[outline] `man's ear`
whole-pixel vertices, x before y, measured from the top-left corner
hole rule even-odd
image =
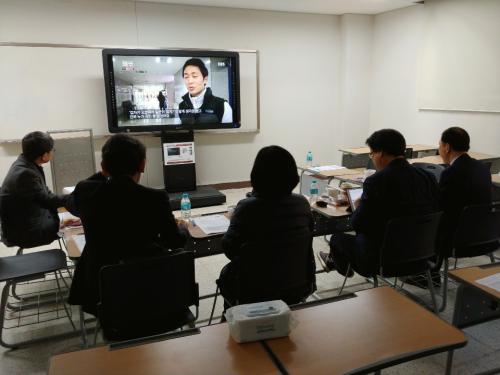
[[[110,175],[104,163],[102,161],[101,163],[101,170],[102,174],[106,177],[109,177]]]
[[[449,153],[451,151],[450,144],[447,143],[443,143],[443,148],[445,152],[445,153]]]
[[[40,156],[40,160],[42,163],[46,163],[50,161],[50,152],[51,151],[47,152]]]
[[[139,171],[140,173],[144,173],[145,168],[146,164],[146,159],[143,159],[140,164],[139,167]]]

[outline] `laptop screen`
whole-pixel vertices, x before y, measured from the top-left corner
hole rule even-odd
[[[352,189],[347,189],[347,194],[350,206],[353,213],[356,208],[355,209],[354,203],[357,199],[361,198],[361,196],[363,192],[363,188],[350,188]]]

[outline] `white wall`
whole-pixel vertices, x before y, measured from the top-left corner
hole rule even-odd
[[[369,131],[370,105],[371,71],[373,16],[348,14],[341,16],[341,55],[340,90],[340,126],[339,133],[340,139],[339,144],[344,147],[356,147],[362,145]]]
[[[264,145],[279,144],[289,149],[300,163],[310,148],[318,161],[339,160],[337,149],[340,145],[335,136],[339,131],[339,94],[340,32],[339,17],[320,15],[180,6],[150,3],[131,3],[126,1],[40,0],[5,0],[0,3],[0,42],[35,42],[127,46],[152,46],[233,49],[257,49],[260,53],[260,134],[196,134],[197,174],[199,184],[248,180],[250,168],[256,153]],[[159,140],[148,141],[149,169],[144,181],[150,185],[161,184],[162,178]],[[19,149],[12,146],[0,147],[0,176],[4,176],[8,166]]]
[[[419,69],[425,40],[426,13],[425,6],[432,6],[431,2],[427,1],[424,7],[410,7],[375,16],[373,36],[372,83],[370,106],[370,131],[388,127],[395,128],[401,131],[410,143],[437,144],[442,131],[451,126],[461,126],[471,134],[471,150],[497,155],[500,155],[500,114],[458,111],[419,111],[417,102]],[[498,55],[500,44],[484,47],[476,58],[486,58],[493,48]],[[476,12],[486,11],[481,6],[481,2],[490,0],[469,0],[477,6]],[[442,0],[441,3],[448,2],[448,11],[453,10],[454,0]],[[476,53],[478,45],[470,48],[471,53]],[[470,71],[463,71],[464,76],[474,74]],[[460,28],[460,22],[455,27]]]
[[[438,111],[418,111],[417,87],[425,30],[425,6],[415,6],[374,16],[347,15],[335,16],[167,5],[152,3],[132,3],[127,1],[67,0],[2,0],[0,4],[0,42],[37,42],[90,44],[94,45],[256,49],[260,51],[260,86],[261,132],[253,134],[196,134],[198,184],[248,180],[250,167],[257,151],[264,145],[279,144],[289,149],[300,164],[310,148],[317,162],[340,162],[339,146],[361,146],[370,132],[385,127],[393,127],[403,132],[409,143],[436,144],[443,129],[453,125],[463,126],[471,133],[473,150],[500,155],[500,114]],[[144,181],[150,186],[162,185],[161,158],[158,138],[142,137],[148,147],[149,166]],[[19,149],[19,145],[0,145],[0,182]],[[102,141],[96,141],[96,151],[102,146]],[[454,0],[439,0],[448,3],[451,8]],[[469,0],[475,4],[489,0]],[[499,49],[500,45],[488,47]],[[488,54],[486,47],[482,55]]]

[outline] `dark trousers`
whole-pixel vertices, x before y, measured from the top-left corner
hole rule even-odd
[[[334,263],[335,267],[341,274],[346,275],[349,264],[350,264],[352,269],[357,273],[365,277],[369,277],[376,273],[378,268],[378,256],[369,250],[366,239],[362,234],[355,235],[344,233],[333,234],[330,240],[330,256]]]

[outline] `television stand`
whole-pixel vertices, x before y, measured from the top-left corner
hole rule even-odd
[[[190,200],[192,208],[204,207],[218,205],[226,203],[226,196],[222,193],[216,189],[210,186],[197,186],[196,190],[190,191],[186,191],[189,195]],[[172,210],[180,210],[180,201],[182,196],[182,192],[178,192],[174,193],[168,193]]]
[[[180,209],[180,202],[183,192],[189,193],[192,208],[224,204],[226,201],[226,196],[214,188],[209,186],[196,186],[196,175],[194,153],[194,135],[192,130],[190,131],[177,131],[171,132],[163,131],[161,136],[162,142],[162,146],[164,183],[165,189],[169,195],[172,210],[176,210]]]

